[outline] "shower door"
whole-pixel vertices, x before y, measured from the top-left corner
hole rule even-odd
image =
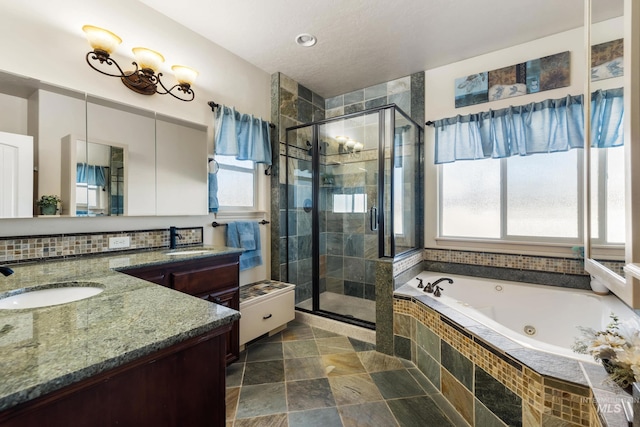
[[[378,181],[380,132],[379,111],[318,125],[318,167],[319,177],[318,206],[320,247],[319,252],[319,310],[375,324],[375,260],[379,258],[378,247],[378,220],[379,202]]]

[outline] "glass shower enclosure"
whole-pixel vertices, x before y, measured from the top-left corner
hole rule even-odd
[[[394,104],[381,107],[286,129],[285,161],[286,191],[284,208],[281,212],[281,228],[286,238],[286,281],[296,285],[296,309],[375,329],[376,301],[376,263],[379,258],[394,258],[422,246],[421,176],[422,172],[422,129]]]

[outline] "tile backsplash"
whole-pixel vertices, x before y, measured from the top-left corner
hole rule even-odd
[[[424,254],[424,260],[430,261],[461,264],[515,269],[579,275],[586,275],[583,260],[578,258],[566,258],[500,253],[469,251],[442,249],[425,249]]]
[[[7,237],[0,237],[0,262],[4,263],[13,262],[25,262],[29,261],[108,253],[133,250],[167,248],[169,244],[169,229],[156,229],[115,232],[105,232],[47,235]],[[203,227],[183,227],[177,229],[181,237],[177,240],[178,246],[189,246],[203,243]],[[109,237],[130,236],[130,246],[126,248],[114,249],[109,249]]]

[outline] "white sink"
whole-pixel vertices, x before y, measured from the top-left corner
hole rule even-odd
[[[186,255],[190,255],[206,253],[210,252],[210,250],[187,250],[185,251],[179,251],[169,252],[165,254],[169,256]]]
[[[101,285],[93,283],[84,283],[70,282],[68,283],[48,285],[31,290],[27,289],[20,293],[15,294],[0,299],[0,309],[26,309],[51,306],[63,304],[85,299],[103,292],[104,288]]]

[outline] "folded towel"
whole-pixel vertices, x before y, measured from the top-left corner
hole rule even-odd
[[[240,272],[257,266],[262,265],[260,238],[260,230],[257,222],[232,222],[227,224],[226,237],[226,246],[231,247],[242,248],[246,250],[240,255]],[[245,237],[245,245],[254,247],[249,249],[243,245],[240,229],[244,231]],[[249,234],[248,229],[251,230],[251,236],[253,241],[249,242],[248,236]]]
[[[208,200],[209,208],[209,212],[217,212],[219,207],[218,196],[217,198],[218,187],[217,174],[213,173],[208,173],[208,190],[209,196]]]
[[[236,222],[237,232],[239,236],[240,246],[241,248],[249,250],[256,250],[256,245],[255,236],[253,224],[255,224],[251,222]],[[258,234],[259,236],[259,229]]]

